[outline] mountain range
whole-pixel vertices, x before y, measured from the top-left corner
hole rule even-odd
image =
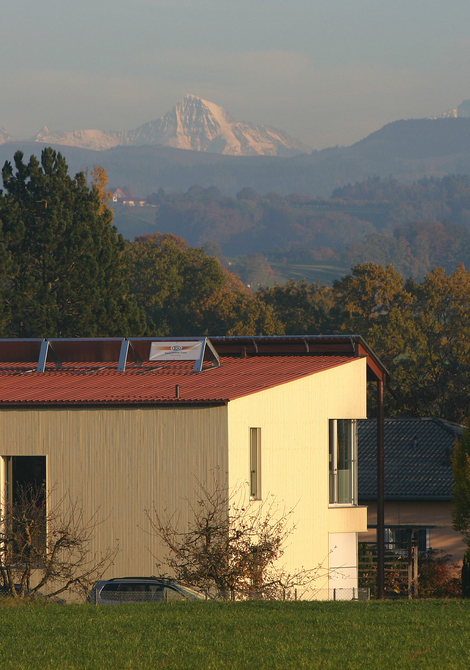
[[[20,150],[27,156],[34,154],[38,157],[45,145],[50,145],[64,154],[72,174],[98,164],[106,169],[111,187],[128,185],[137,197],[143,198],[162,187],[166,191],[185,191],[196,184],[202,187],[216,186],[224,194],[233,196],[244,187],[251,187],[261,194],[275,191],[283,195],[298,193],[316,197],[330,197],[333,190],[345,184],[359,182],[371,176],[394,177],[402,183],[410,183],[426,176],[442,177],[447,174],[470,174],[470,118],[465,116],[463,107],[459,105],[457,118],[449,117],[393,121],[349,147],[337,147],[286,157],[278,155],[234,155],[193,148],[207,146],[205,134],[191,140],[188,148],[145,144],[141,146],[121,145],[102,150],[64,145],[54,136],[42,135],[44,141],[14,141],[10,138],[0,144],[0,167],[6,160],[11,161],[16,150]],[[200,104],[194,96],[186,102],[195,109]],[[226,149],[236,135],[226,134]],[[157,122],[160,132],[164,123]]]
[[[312,151],[301,142],[292,138],[284,131],[268,126],[235,121],[225,109],[213,103],[190,94],[186,96],[161,118],[129,131],[76,130],[68,132],[62,131],[51,131],[46,125],[31,141],[47,144],[63,145],[101,151],[118,146],[162,146],[227,155],[248,156],[255,155],[278,156],[288,156]],[[0,128],[0,143],[14,140],[8,133]]]

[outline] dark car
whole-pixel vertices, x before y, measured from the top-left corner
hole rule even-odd
[[[98,581],[90,592],[89,601],[96,604],[110,604],[131,603],[188,601],[203,600],[204,596],[192,588],[172,580],[165,580],[154,577],[126,577]]]

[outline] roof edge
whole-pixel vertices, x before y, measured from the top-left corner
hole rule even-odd
[[[448,502],[452,502],[452,495],[444,496],[427,495],[417,496],[405,495],[407,496],[391,496],[385,495],[385,501],[393,502],[394,501],[408,501],[413,502],[420,501],[424,502],[431,501],[439,502],[437,501]],[[377,496],[369,495],[371,496],[359,496],[358,498],[359,502],[364,501],[373,502],[377,500]]]

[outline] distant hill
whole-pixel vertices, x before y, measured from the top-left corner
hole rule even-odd
[[[277,156],[236,156],[167,147],[147,146],[121,146],[102,151],[53,145],[64,154],[72,172],[98,164],[103,166],[108,173],[111,186],[128,185],[137,197],[144,197],[162,187],[165,191],[185,191],[196,184],[206,188],[213,185],[232,197],[244,187],[250,187],[262,194],[275,191],[281,194],[300,193],[315,197],[329,197],[334,189],[350,183],[360,182],[372,176],[392,176],[404,183],[411,183],[426,176],[442,177],[448,174],[470,174],[470,117],[400,121],[388,124],[350,147],[340,147],[284,158]],[[0,145],[0,163],[12,159],[15,150],[20,149],[27,155],[32,153],[39,155],[44,145],[33,142],[8,142]]]
[[[409,160],[424,159],[440,157],[446,157],[470,153],[470,118],[466,117],[450,118],[402,120],[390,123],[365,138],[351,147],[352,150],[370,153],[371,149],[382,154]]]

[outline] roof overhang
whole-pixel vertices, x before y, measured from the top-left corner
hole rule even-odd
[[[261,355],[347,355],[354,357],[367,357],[368,381],[386,381],[389,377],[389,373],[378,357],[360,335],[307,335],[305,336],[245,336],[211,337],[211,341],[220,356],[225,355],[247,357]]]

